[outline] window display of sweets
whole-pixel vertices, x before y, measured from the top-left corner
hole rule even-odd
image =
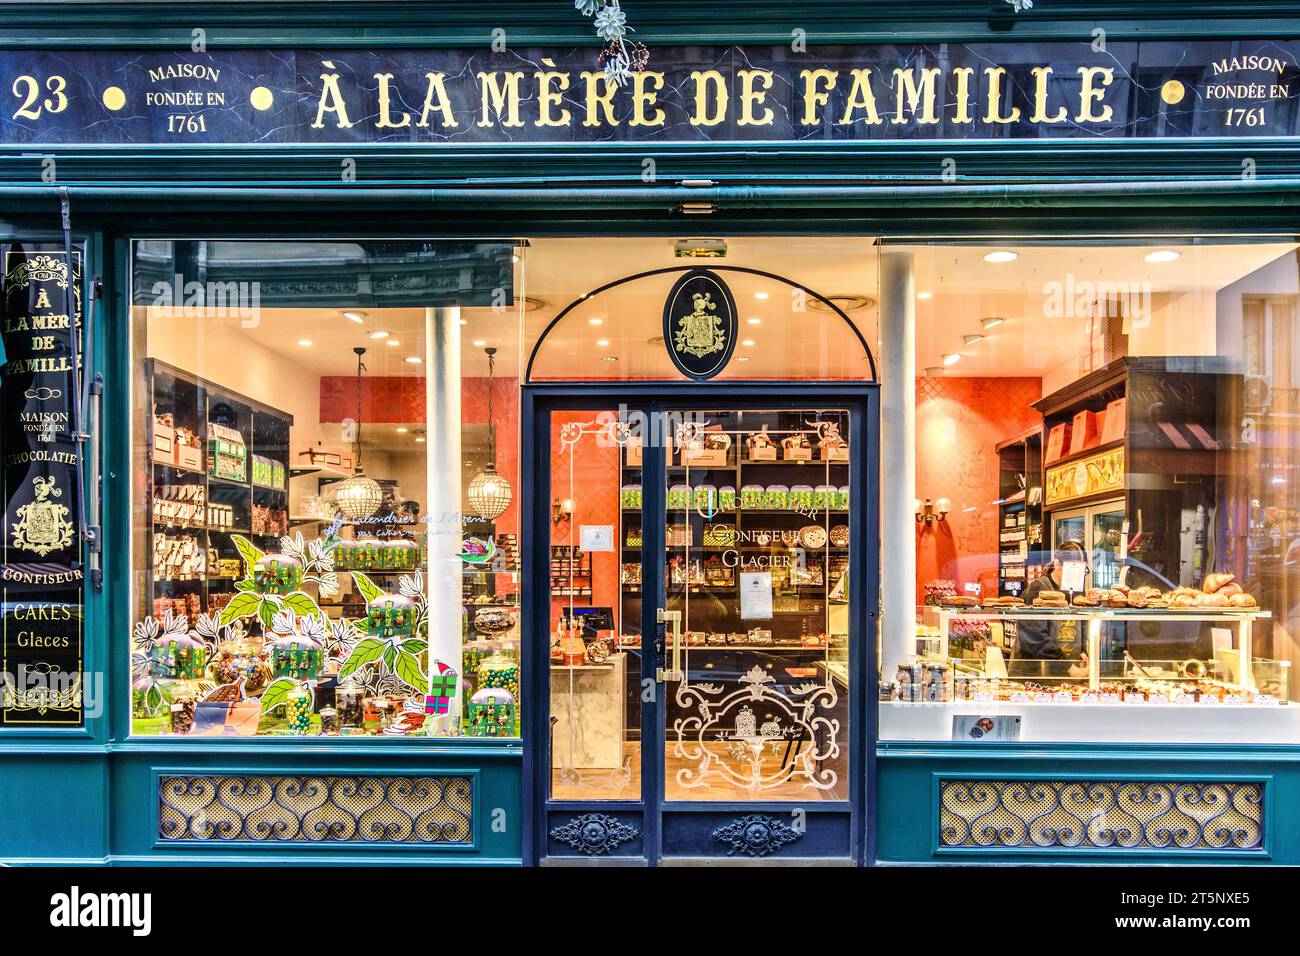
[[[292,677],[300,680],[317,676],[323,666],[323,649],[316,641],[307,636],[295,633],[283,635],[273,642],[271,648],[272,671],[276,677]]]
[[[364,729],[365,718],[364,711],[364,688],[350,676],[336,688],[336,704],[341,728],[345,732],[358,732]]]
[[[245,694],[256,695],[270,683],[271,671],[259,639],[246,636],[240,640],[221,645],[207,668],[208,677],[221,685],[233,684],[240,679],[244,680]]]
[[[670,487],[667,498],[667,507],[672,510],[688,510],[692,504],[692,491],[688,485],[679,483]]]
[[[737,495],[736,490],[733,486],[725,485],[718,488],[718,508],[723,511],[732,511],[736,509],[737,503]]]
[[[395,637],[414,638],[418,621],[415,606],[412,600],[401,595],[382,594],[368,603],[364,627],[372,636],[386,638]]]
[[[156,643],[150,651],[150,663],[153,674],[161,678],[188,680],[198,679],[203,676],[206,662],[206,648],[201,642],[183,633],[175,633],[168,636],[167,640]]]
[[[642,506],[642,486],[639,484],[627,484],[622,486],[620,493],[620,507],[627,510],[639,510]]]
[[[299,560],[283,554],[269,553],[260,558],[255,564],[253,577],[258,593],[265,594],[286,595],[301,589],[303,577],[303,566]]]
[[[514,735],[515,715],[515,699],[512,693],[502,688],[488,687],[476,692],[470,699],[468,710],[468,735],[484,737],[505,737]]]
[[[248,460],[248,452],[242,436],[239,431],[209,421],[209,461],[210,473],[214,477],[243,482],[247,480]]]
[[[414,570],[421,565],[421,549],[419,543],[405,538],[397,539],[360,538],[340,541],[335,551],[335,568],[339,570]]]

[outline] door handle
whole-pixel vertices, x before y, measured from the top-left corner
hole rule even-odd
[[[656,669],[656,680],[661,683],[671,680],[676,681],[683,680],[680,657],[681,653],[681,634],[682,612],[678,610],[667,610],[659,607],[656,614],[656,620],[660,625],[671,624],[669,635],[669,654],[672,665],[668,668],[659,665]]]

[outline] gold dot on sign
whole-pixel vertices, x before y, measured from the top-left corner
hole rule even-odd
[[[120,88],[116,86],[110,86],[103,91],[102,97],[102,101],[105,107],[112,111],[120,110],[126,104],[126,97],[124,91]]]
[[[273,95],[271,90],[263,86],[259,86],[252,89],[250,96],[251,105],[257,110],[264,111],[270,108],[273,104]]]
[[[1178,104],[1184,99],[1185,93],[1185,88],[1182,82],[1177,80],[1169,80],[1162,85],[1161,92],[1161,96],[1164,102],[1171,105]]]

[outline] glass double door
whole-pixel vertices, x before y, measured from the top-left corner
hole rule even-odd
[[[545,589],[546,635],[536,634],[533,659],[547,673],[542,857],[625,857],[653,862],[713,858],[854,858],[855,807],[866,776],[852,742],[858,719],[854,618],[857,541],[866,474],[852,451],[865,407],[846,402],[791,405],[753,400],[681,408],[664,403],[545,410],[535,418],[546,441]]]

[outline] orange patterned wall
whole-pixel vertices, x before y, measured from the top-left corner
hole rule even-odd
[[[949,498],[953,505],[946,522],[917,526],[917,601],[921,604],[923,583],[938,578],[951,579],[962,589],[970,582],[995,587],[997,539],[998,460],[994,445],[1041,422],[1041,416],[1029,406],[1043,395],[1041,378],[943,377],[919,377],[916,382],[917,462],[917,498]]]

